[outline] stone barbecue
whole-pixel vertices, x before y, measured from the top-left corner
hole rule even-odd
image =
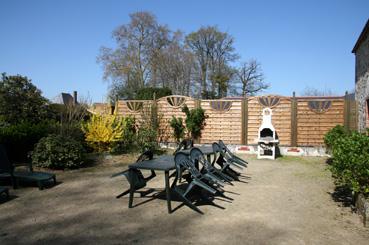
[[[264,108],[262,112],[262,123],[258,131],[258,159],[275,159],[276,146],[279,142],[274,126],[272,124],[272,110],[269,108]]]

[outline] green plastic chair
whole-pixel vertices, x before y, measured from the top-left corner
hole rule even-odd
[[[9,200],[9,192],[8,188],[4,187],[1,187],[0,185],[0,196],[2,193],[3,195],[4,193]]]
[[[4,146],[0,144],[0,178],[10,178],[14,189],[18,187],[20,181],[36,182],[41,191],[44,187],[45,183],[49,182],[51,179],[56,185],[56,175],[52,173],[34,171],[31,162],[28,166],[28,170],[16,170],[13,164],[9,160],[6,153]]]

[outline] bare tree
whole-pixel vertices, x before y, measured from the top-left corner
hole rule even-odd
[[[117,43],[116,49],[102,47],[98,61],[104,66],[104,79],[110,79],[113,83],[113,88],[120,88],[124,89],[123,96],[128,97],[132,95],[136,90],[145,86],[150,82],[155,86],[156,84],[156,69],[154,61],[159,54],[161,49],[169,43],[168,39],[169,31],[167,27],[158,24],[154,15],[147,12],[137,12],[130,15],[130,23],[120,26],[112,33]]]
[[[242,63],[240,67],[237,70],[236,74],[236,78],[241,84],[242,90],[242,96],[253,95],[266,89],[269,88],[269,84],[268,84],[264,82],[264,77],[261,68],[260,64],[255,60],[250,60],[250,61]]]
[[[223,86],[218,82],[224,80],[225,76],[224,69],[228,68],[228,62],[232,62],[238,58],[237,54],[234,51],[234,46],[233,48],[234,40],[227,32],[220,32],[217,27],[213,26],[201,27],[198,31],[190,33],[186,38],[186,42],[195,55],[198,68],[200,81],[201,95],[202,98],[215,97],[216,86]],[[208,90],[208,83],[211,82],[211,87],[209,92]],[[213,79],[221,77],[223,79]]]
[[[331,96],[336,95],[329,89],[319,90],[319,89],[307,86],[301,93],[302,96]]]
[[[183,34],[181,31],[177,31],[172,35],[169,45],[162,50],[160,55],[156,61],[158,69],[160,80],[162,87],[167,87],[171,89],[174,94],[186,95],[190,95],[190,88],[192,80],[192,76],[194,72],[195,68],[194,57],[191,51],[185,47],[184,42]]]

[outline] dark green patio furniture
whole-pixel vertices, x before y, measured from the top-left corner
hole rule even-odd
[[[181,152],[177,152],[174,158],[176,167],[177,179],[181,178],[182,172],[185,170],[189,172],[191,176],[191,178],[185,191],[182,190],[176,185],[173,187],[176,192],[184,201],[188,206],[199,213],[203,214],[203,212],[194,205],[187,197],[190,191],[196,186],[197,186],[205,190],[214,195],[218,192],[216,189],[209,185],[205,182],[211,182],[214,180],[209,177],[205,175],[201,174],[201,173],[196,167],[194,163],[190,160],[189,155]]]
[[[230,182],[234,179],[223,173],[218,169],[211,165],[211,164],[207,159],[205,155],[199,148],[195,147],[191,149],[190,153],[190,157],[192,161],[196,164],[197,163],[201,165],[202,167],[201,172],[204,173],[204,172],[208,174],[219,181],[232,185],[234,185]]]
[[[5,194],[8,199],[9,197],[9,192],[8,188],[4,187],[1,187],[0,185],[0,195],[3,194]]]
[[[212,145],[213,149],[216,154],[215,161],[221,168],[221,171],[231,177],[235,180],[238,180],[238,176],[240,176],[240,173],[232,168],[230,167],[234,167],[240,170],[244,169],[238,163],[234,161],[227,155],[225,153],[218,143],[214,142]]]
[[[220,140],[218,141],[221,148],[222,148],[226,155],[228,155],[233,161],[238,162],[236,163],[242,166],[247,167],[248,162],[243,159],[232,153],[229,149],[224,143],[222,140]]]
[[[151,170],[151,175],[145,178],[142,173],[139,169],[135,169],[129,170],[131,169],[127,169],[119,173],[112,175],[112,177],[121,176],[121,175],[125,176],[130,184],[131,188],[132,186],[136,192],[140,189],[145,187],[147,182],[156,176],[155,170]],[[137,162],[135,163],[153,159],[153,155],[152,151],[145,151],[144,153],[140,155],[136,161]],[[129,193],[130,193],[130,189],[128,189],[115,197],[119,198]],[[145,193],[141,192],[141,196]]]
[[[193,147],[193,143],[192,139],[185,139],[183,140],[182,140],[173,154],[174,155],[178,152],[183,150],[187,150],[192,148]]]
[[[165,190],[167,203],[168,213],[171,213],[171,191],[170,191],[172,187],[170,185],[169,180],[172,176],[173,175],[169,175],[170,171],[175,170],[174,157],[171,155],[166,155],[162,156],[156,157],[151,160],[147,160],[139,162],[134,163],[129,165],[129,171],[132,172],[136,170],[145,170],[162,171],[164,172],[165,180]],[[133,199],[135,190],[135,186],[131,185],[130,188],[129,204],[129,208],[133,208]],[[172,186],[174,186],[176,181],[177,180],[174,180]]]
[[[32,182],[36,182],[40,190],[42,190],[45,184],[52,180],[56,185],[56,175],[52,173],[33,171],[31,162],[28,166],[28,170],[16,170],[15,166],[10,162],[7,156],[4,146],[0,145],[0,178],[6,178],[11,179],[13,188],[17,188],[20,181]]]

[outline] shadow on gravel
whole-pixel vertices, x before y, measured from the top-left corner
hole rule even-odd
[[[10,193],[9,197],[4,196],[6,195],[1,195],[0,198],[0,204],[2,204],[6,202],[8,202],[14,199],[19,198],[17,197],[19,196],[13,195]]]
[[[352,206],[353,202],[353,199],[352,194],[350,189],[344,186],[337,186],[334,191],[333,193],[328,192],[331,196],[334,201],[339,203],[343,206],[345,207],[349,207]]]

